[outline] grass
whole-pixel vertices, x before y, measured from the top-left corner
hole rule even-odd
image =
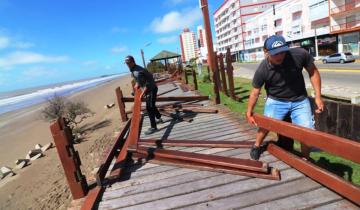
[[[311,152],[310,157],[313,159],[315,164],[332,172],[343,178],[348,181],[360,186],[360,164],[355,163],[337,156],[325,152],[319,151]],[[222,104],[229,108],[232,112],[238,113],[244,117],[247,110],[248,99],[251,89],[252,89],[251,80],[243,78],[234,78],[235,94],[242,100],[237,101],[233,100],[229,97],[224,94],[225,93],[220,92],[220,99]],[[214,96],[213,85],[211,82],[204,82],[203,78],[207,75],[207,71],[203,67],[202,76],[197,78],[198,84],[198,89],[203,95],[207,95],[211,98],[215,97]],[[253,112],[262,114],[265,102],[265,90],[262,90],[261,95],[258,100],[258,102]],[[300,143],[295,140],[294,149],[300,152]],[[189,84],[193,84],[192,76],[189,76]]]

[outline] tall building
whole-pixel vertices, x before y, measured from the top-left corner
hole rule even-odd
[[[360,56],[360,0],[329,0],[329,6],[330,34],[337,34],[338,38],[338,52],[350,52],[356,56]]]
[[[207,56],[208,52],[206,38],[205,31],[202,26],[198,26],[197,29],[197,42],[199,51],[197,52],[199,53],[198,56],[201,62],[205,63],[207,62]]]
[[[190,60],[190,59],[198,57],[198,52],[197,41],[195,35],[195,33],[190,31],[188,28],[185,28],[181,34],[180,35],[180,40],[182,56],[182,61],[185,62],[189,62]]]
[[[245,50],[245,41],[246,36],[251,35],[251,32],[247,31],[246,28],[249,24],[248,25],[248,20],[279,3],[283,2],[285,0],[240,0],[225,0],[223,4],[215,11],[213,15],[215,27],[216,41],[217,46],[216,49],[219,52],[225,53],[227,48],[229,47],[234,59],[239,60],[242,56],[241,51]]]

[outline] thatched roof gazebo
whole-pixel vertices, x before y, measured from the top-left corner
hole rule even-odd
[[[165,71],[167,71],[167,65],[168,59],[172,59],[175,58],[180,59],[178,58],[182,56],[181,55],[169,51],[163,50],[151,59],[150,60],[151,62],[160,61],[164,60],[165,62]]]

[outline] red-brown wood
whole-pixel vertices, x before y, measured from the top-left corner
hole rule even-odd
[[[324,151],[340,156],[344,158],[355,162],[360,164],[360,143],[343,138],[332,135],[322,132],[299,126],[286,122],[274,119],[257,114],[253,115],[258,126],[270,131],[295,139],[309,146],[316,147]]]
[[[183,160],[167,158],[163,158],[157,157],[156,156],[151,159],[147,159],[148,162],[156,164],[169,165],[193,169],[211,171],[215,172],[232,174],[237,175],[253,177],[265,179],[276,180],[281,180],[280,173],[277,169],[273,168],[269,168],[269,173],[258,172],[256,171],[251,171],[235,168],[218,165],[213,165],[209,164]],[[140,158],[146,159],[147,157],[146,155],[138,153],[133,153],[133,159]]]
[[[140,88],[136,90],[135,95],[135,99],[133,107],[133,113],[130,127],[129,134],[128,139],[129,137],[129,148],[134,149],[136,149],[138,140],[139,138],[140,127],[141,115],[141,94],[142,92]]]
[[[194,85],[195,90],[198,90],[197,78],[196,73],[194,69],[192,69],[192,73]]]
[[[157,94],[157,96],[160,96],[168,93],[178,89],[178,87],[174,87],[176,88],[173,88],[169,90],[165,91],[161,93]]]
[[[188,152],[161,149],[157,149],[139,146],[136,152],[146,155],[162,158],[169,158],[173,159],[186,160],[196,162],[209,164],[213,165],[217,165],[235,168],[247,170],[251,171],[255,171],[267,173],[269,169],[267,163],[262,163],[264,162],[259,161],[244,159],[229,157],[220,156],[205,154],[192,153]]]
[[[50,128],[58,154],[60,160],[62,164],[64,171],[73,199],[78,199],[84,197],[88,193],[88,188],[85,176],[82,175],[80,168],[80,161],[77,153],[74,148],[72,144],[71,135],[66,127],[63,119],[59,119],[51,125]],[[81,177],[77,177],[76,173],[77,174]]]
[[[353,185],[340,177],[325,170],[288,152],[273,144],[269,144],[267,149],[269,153],[273,155],[281,160],[287,164],[293,167],[306,175],[336,192],[357,204],[360,205],[360,188]]]
[[[120,87],[116,88],[115,90],[117,98],[118,105],[120,112],[120,114],[122,122],[126,122],[128,120],[127,115],[125,109],[125,104],[123,100],[123,95],[121,90]]]
[[[84,202],[82,206],[81,205],[81,210],[90,210],[94,209],[95,206],[99,200],[102,193],[104,192],[104,188],[100,186],[96,186],[95,188],[91,189],[86,197]]]
[[[230,97],[234,100],[236,100],[235,92],[234,88],[234,84],[233,71],[232,60],[230,50],[231,49],[227,48],[226,57],[226,71],[228,76],[229,86]]]
[[[222,85],[222,91],[228,96],[229,96],[227,88],[227,85],[225,73],[224,61],[223,59],[224,57],[222,53],[220,53],[218,57],[219,65],[220,65],[219,68],[221,77]]]
[[[196,101],[209,100],[209,97],[207,96],[173,96],[169,96],[167,97],[158,97],[156,101],[158,102],[171,101],[182,101],[186,102],[191,101]],[[134,97],[123,97],[123,102],[134,102]],[[144,97],[143,99],[142,97],[142,101],[145,101]]]
[[[98,186],[102,186],[102,183],[105,176],[111,163],[111,162],[115,156],[116,150],[120,148],[121,149],[123,148],[125,141],[125,135],[127,134],[130,127],[131,119],[125,124],[125,125],[122,130],[116,138],[116,140],[113,146],[109,152],[107,153],[105,161],[102,163],[98,170],[96,174],[96,178]]]
[[[250,148],[254,145],[254,141],[228,141],[224,140],[218,141],[198,140],[178,140],[168,139],[164,140],[146,139],[140,139],[139,141],[139,145],[143,145],[147,146],[154,145],[171,146],[190,147],[206,147],[227,148]]]

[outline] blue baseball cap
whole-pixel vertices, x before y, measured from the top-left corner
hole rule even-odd
[[[265,40],[264,46],[267,51],[268,49],[269,54],[271,55],[275,55],[279,53],[288,51],[289,49],[283,36],[277,35],[273,35],[271,36]]]

